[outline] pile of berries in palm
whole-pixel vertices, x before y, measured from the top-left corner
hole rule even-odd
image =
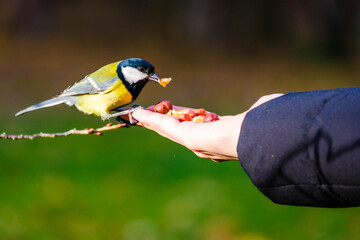
[[[163,114],[174,116],[178,118],[181,122],[185,121],[189,121],[203,123],[216,121],[221,119],[219,117],[217,114],[209,112],[204,109],[196,109],[184,108],[177,110],[173,109],[173,105],[168,101],[163,100],[165,101],[161,101],[154,106],[154,111]]]

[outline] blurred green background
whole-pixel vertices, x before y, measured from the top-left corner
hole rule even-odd
[[[0,5],[0,131],[11,133],[61,132],[73,128],[99,127],[104,124],[100,119],[84,115],[73,108],[59,106],[14,118],[14,113],[23,108],[55,95],[72,83],[105,64],[129,57],[142,57],[155,65],[158,75],[174,79],[166,89],[154,84],[148,84],[136,102],[146,107],[166,98],[177,105],[204,107],[221,115],[236,114],[244,111],[263,94],[354,86],[359,86],[360,20],[359,2],[355,0],[311,1],[301,0],[293,1],[275,0],[271,1],[169,0],[139,1],[62,0],[1,0]],[[109,132],[102,136],[72,136],[64,138],[14,141],[0,139],[0,239],[63,239],[186,240],[199,239],[222,240],[319,239],[360,239],[360,212],[359,208],[343,209],[321,209],[302,207],[280,206],[272,203],[255,188],[237,161],[217,164],[209,160],[200,159],[187,149],[144,129],[133,127]]]

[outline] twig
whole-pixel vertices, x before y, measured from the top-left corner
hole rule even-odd
[[[11,140],[28,139],[32,140],[35,138],[53,138],[62,136],[77,135],[83,135],[94,134],[100,136],[104,133],[101,132],[117,129],[128,125],[125,123],[121,123],[114,125],[112,123],[108,123],[108,124],[102,127],[96,129],[92,128],[86,128],[82,130],[77,130],[76,128],[60,133],[43,133],[41,132],[36,134],[28,135],[21,134],[17,135],[11,135],[4,132],[4,133],[0,134],[0,139],[13,139]]]

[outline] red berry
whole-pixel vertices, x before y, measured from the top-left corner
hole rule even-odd
[[[204,118],[204,122],[211,122],[215,121],[220,120],[219,116],[217,114],[209,112],[209,113],[206,114]]]
[[[154,106],[154,111],[160,113],[165,114],[169,112],[169,111],[173,109],[173,107],[170,101],[162,100],[164,101],[161,101]]]
[[[194,109],[193,111],[195,112],[196,116],[203,116],[204,114],[204,117],[207,113],[206,110],[201,108],[202,109]]]
[[[181,122],[184,121],[192,121],[192,117],[188,114],[186,113],[184,114],[180,114],[178,117],[178,118]]]

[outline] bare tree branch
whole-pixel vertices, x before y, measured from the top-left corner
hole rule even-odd
[[[41,132],[36,134],[28,135],[21,134],[17,135],[13,135],[5,133],[0,134],[0,139],[12,139],[10,140],[28,139],[32,140],[35,138],[52,138],[64,136],[75,135],[85,135],[94,134],[100,136],[102,135],[104,131],[107,131],[117,129],[128,125],[125,123],[121,123],[114,125],[112,123],[108,123],[108,124],[102,127],[96,129],[92,128],[86,128],[82,130],[77,130],[76,128],[60,133],[43,133]]]

